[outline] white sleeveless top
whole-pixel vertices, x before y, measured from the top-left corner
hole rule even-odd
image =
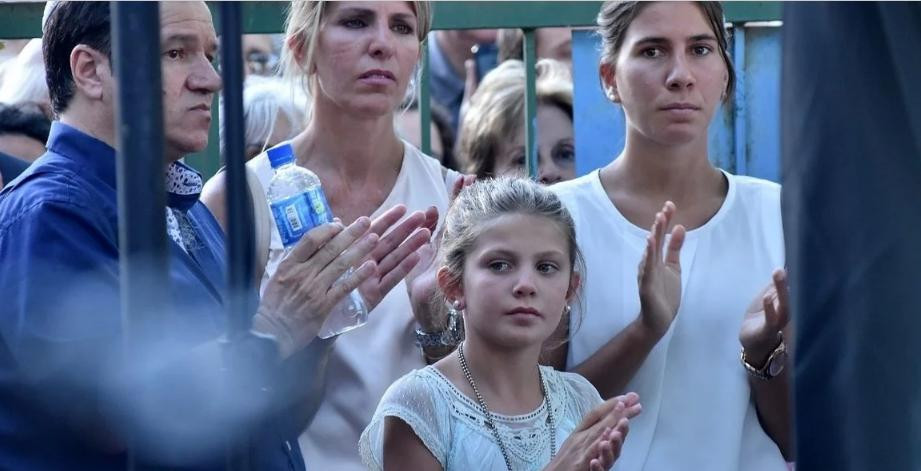
[[[370,421],[377,403],[391,384],[406,373],[426,365],[420,350],[415,344],[415,323],[405,282],[400,281],[370,314],[367,324],[342,335],[337,339],[329,359],[325,397],[311,425],[298,439],[308,470],[364,470],[358,451],[359,436]],[[448,206],[450,188],[461,174],[450,170],[444,175],[442,165],[404,140],[404,153],[400,171],[391,193],[370,217],[376,217],[399,203],[408,206],[407,214],[435,206],[439,213],[439,225]],[[262,283],[262,290],[283,256],[283,247],[277,228],[273,223],[269,259]],[[246,164],[258,175],[263,188],[267,188],[274,173],[264,152]]]
[[[786,470],[786,465],[775,443],[764,433],[757,416],[746,373],[740,363],[739,331],[747,306],[770,281],[773,270],[784,266],[784,249],[780,203],[780,186],[768,181],[725,173],[730,187],[721,209],[701,227],[688,232],[681,252],[682,296],[678,315],[663,338],[655,346],[626,388],[639,394],[644,411],[630,422],[630,431],[615,469],[632,471],[657,470],[757,471]],[[573,325],[567,363],[569,368],[586,360],[639,315],[637,267],[647,242],[648,228],[635,227],[613,206],[602,185],[597,171],[585,176],[550,187],[558,194],[574,218],[578,243],[585,256],[586,266],[583,289],[584,312],[580,326]]]
[[[399,418],[408,424],[445,471],[490,470],[506,470],[504,458],[491,430],[486,424],[486,418],[476,401],[459,390],[433,365],[411,372],[393,384],[384,395],[371,423],[361,436],[360,447],[362,458],[370,470],[383,470],[384,420],[390,416]],[[512,416],[493,413],[497,428],[508,451],[513,470],[542,470],[550,461],[550,438],[547,409],[548,401],[555,419],[557,451],[587,413],[602,401],[596,389],[584,378],[577,374],[557,371],[550,367],[540,366],[547,384],[547,397],[537,409],[527,414]]]

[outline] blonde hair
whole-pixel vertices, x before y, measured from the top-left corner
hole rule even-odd
[[[461,167],[466,172],[475,174],[480,178],[493,176],[496,159],[501,143],[520,132],[524,121],[525,87],[525,68],[523,62],[518,60],[506,60],[486,75],[471,98],[469,105],[462,119],[458,138],[457,155]],[[573,85],[569,68],[560,62],[552,59],[541,59],[536,66],[536,92],[538,104],[553,105],[564,111],[573,120]]]
[[[315,75],[310,71],[313,67],[316,41],[330,3],[328,0],[293,0],[290,5],[285,26],[285,41],[282,57],[282,68],[284,76],[289,79],[311,97],[316,88]],[[417,37],[421,46],[431,29],[432,21],[431,4],[427,1],[409,1],[417,17],[416,31]],[[304,59],[300,64],[296,57],[298,49],[304,51]],[[290,47],[292,42],[296,44],[295,48]]]

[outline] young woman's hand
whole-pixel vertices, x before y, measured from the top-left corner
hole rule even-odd
[[[681,295],[681,277],[680,252],[685,236],[685,228],[678,224],[672,229],[667,251],[663,254],[666,230],[675,214],[676,206],[669,200],[656,215],[647,240],[647,245],[638,268],[638,280],[641,309],[640,315],[643,326],[656,338],[661,338],[669,328],[678,311]]]
[[[745,314],[739,336],[740,341],[747,357],[760,364],[762,360],[766,361],[771,353],[777,346],[780,340],[779,333],[787,326],[789,319],[789,294],[785,269],[778,269],[773,273],[772,281],[752,302]]]
[[[629,429],[629,420],[639,414],[642,410],[638,396],[634,392],[615,397],[599,405],[587,414],[580,424],[566,440],[553,460],[544,471],[581,470],[597,471],[609,469],[619,456],[625,438]]]

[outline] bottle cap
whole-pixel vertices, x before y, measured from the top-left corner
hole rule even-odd
[[[284,143],[267,150],[267,153],[270,164],[273,168],[277,168],[281,166],[294,161],[294,156],[293,149],[290,143]]]

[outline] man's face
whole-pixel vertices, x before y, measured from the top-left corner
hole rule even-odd
[[[221,78],[212,65],[217,49],[217,40],[210,13],[204,2],[160,2],[161,28],[161,52],[165,146],[166,155],[169,161],[174,161],[190,153],[201,151],[207,146],[211,119],[211,107],[213,96],[222,86]]]

